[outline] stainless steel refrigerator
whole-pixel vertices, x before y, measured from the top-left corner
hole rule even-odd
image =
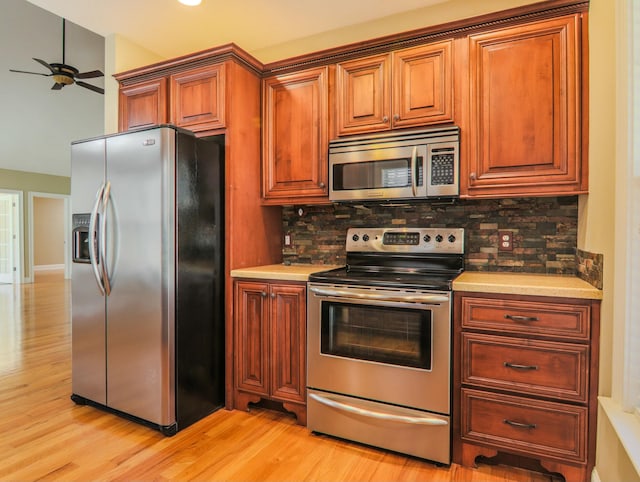
[[[224,405],[224,135],[199,139],[189,132],[167,125],[74,142],[71,146],[72,250],[72,400],[77,403],[94,405],[158,428],[168,436],[175,433]]]

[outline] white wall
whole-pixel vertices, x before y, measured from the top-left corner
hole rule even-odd
[[[0,117],[0,168],[65,176],[70,176],[70,141],[101,135],[104,130],[104,96],[76,85],[69,85],[58,91],[51,90],[54,81],[49,77],[9,72],[9,68],[48,74],[46,68],[34,61],[32,56],[50,62],[62,62],[62,18],[23,0],[0,0],[0,56],[2,63],[0,70],[0,103],[2,110]],[[82,72],[97,69],[104,71],[104,38],[72,23],[66,22],[66,63],[74,66]],[[86,80],[92,84],[102,86],[104,78]]]

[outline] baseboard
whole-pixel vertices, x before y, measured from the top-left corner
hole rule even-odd
[[[64,264],[52,264],[50,265],[34,265],[33,270],[34,272],[43,271],[64,270]]]
[[[597,468],[594,468],[594,469],[591,475],[591,482],[601,482],[601,480],[598,473]]]

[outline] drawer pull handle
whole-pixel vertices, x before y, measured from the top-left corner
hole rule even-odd
[[[520,322],[528,322],[539,321],[539,318],[537,317],[524,316],[516,315],[505,314],[504,317],[505,319],[509,319],[513,321]]]
[[[522,370],[538,370],[538,366],[530,365],[524,365],[516,364],[508,362],[504,362],[503,364],[505,367]]]
[[[503,420],[504,423],[514,427],[521,428],[530,429],[534,429],[538,426],[535,424],[529,424],[517,422],[506,419]]]

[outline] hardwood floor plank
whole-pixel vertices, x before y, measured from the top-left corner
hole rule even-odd
[[[133,480],[276,481],[420,481],[547,482],[551,479],[535,472],[483,465],[476,469],[463,468],[454,464],[450,467],[439,467],[429,462],[321,435],[312,434],[290,415],[258,408],[245,412],[220,410],[171,437],[165,437],[157,431],[90,406],[77,406],[71,400],[71,369],[70,282],[63,280],[61,274],[37,275],[34,284],[0,286],[0,452],[0,481],[58,480],[73,481],[100,480],[129,481]]]

